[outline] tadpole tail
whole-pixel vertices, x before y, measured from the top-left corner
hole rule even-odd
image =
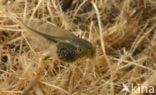
[[[48,41],[56,43],[58,42],[56,37],[54,37],[50,35],[40,32],[32,28],[27,25],[20,19],[19,20],[19,21],[22,25],[24,28],[28,29],[28,31],[30,31],[42,37]]]
[[[10,15],[7,16],[12,20],[16,22],[23,28],[24,28],[29,32],[35,33],[36,34],[42,37],[48,41],[49,42],[57,43],[58,41],[56,37],[43,33],[36,30],[30,27],[23,22],[21,18],[17,17],[17,15],[13,15],[12,13],[6,13]]]

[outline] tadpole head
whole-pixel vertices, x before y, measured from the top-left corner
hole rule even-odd
[[[67,43],[58,43],[57,46],[57,55],[60,60],[67,62],[72,62],[76,60],[77,59],[77,55],[75,51],[76,51],[76,47],[71,44]]]
[[[96,51],[94,46],[88,41],[84,39],[81,39],[77,40],[77,53],[79,57],[93,58],[95,55]]]
[[[65,43],[61,42],[57,44],[57,54],[59,59],[66,62],[73,62],[80,58],[84,57],[87,58],[92,58],[94,57],[96,52],[94,47],[93,46],[89,41],[82,39],[79,39],[75,40],[70,42],[72,43]]]

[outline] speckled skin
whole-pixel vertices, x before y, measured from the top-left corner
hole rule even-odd
[[[88,41],[84,39],[79,38],[72,33],[62,29],[56,27],[51,25],[52,24],[44,23],[39,23],[38,26],[40,29],[35,28],[32,26],[36,23],[29,25],[31,24],[26,24],[20,19],[14,18],[13,20],[15,21],[23,28],[32,35],[36,36],[40,36],[39,39],[40,37],[44,38],[40,40],[46,39],[48,44],[49,42],[52,45],[56,45],[57,48],[56,51],[57,54],[56,54],[59,59],[66,62],[73,62],[80,58],[87,57],[85,58],[90,58],[94,57],[95,53],[95,49],[92,44]],[[35,22],[37,23],[38,23],[37,21]],[[45,25],[45,27],[42,26]],[[44,31],[46,32],[41,32]],[[43,45],[45,44],[44,42]]]

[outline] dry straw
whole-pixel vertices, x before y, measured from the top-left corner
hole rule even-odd
[[[142,86],[151,86],[156,88],[155,76],[156,68],[156,31],[155,27],[156,17],[156,0],[73,0],[72,5],[65,12],[61,10],[61,8],[59,0],[1,0],[0,21],[0,95],[74,95],[146,95],[150,95],[150,93],[144,91],[141,93],[123,91],[123,84],[137,86],[135,89],[139,92],[139,88],[137,85]],[[61,62],[52,58],[45,61],[42,60],[42,52],[45,50],[40,50],[39,47],[33,48],[31,43],[32,39],[28,39],[26,35],[22,34],[23,29],[18,24],[7,17],[8,15],[5,14],[6,10],[14,14],[23,19],[41,19],[49,22],[57,26],[75,34],[79,37],[82,37],[89,40],[96,48],[96,58],[91,60],[79,61],[71,63],[67,63]]]

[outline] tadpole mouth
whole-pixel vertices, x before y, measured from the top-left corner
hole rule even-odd
[[[95,47],[92,46],[90,50],[88,50],[88,57],[90,58],[94,58],[96,54],[96,50]]]

